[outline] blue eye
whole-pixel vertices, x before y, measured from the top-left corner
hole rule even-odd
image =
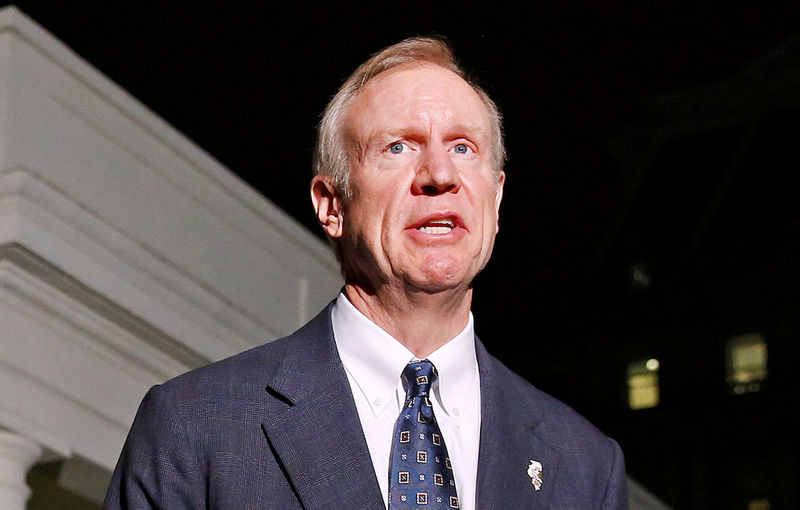
[[[466,144],[457,144],[453,149],[456,153],[461,154],[465,154],[468,152],[469,148]]]
[[[398,142],[393,144],[389,147],[390,152],[393,154],[399,154],[403,152],[406,145],[400,142]]]

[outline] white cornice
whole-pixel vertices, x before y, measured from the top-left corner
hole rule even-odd
[[[35,440],[52,451],[66,457],[78,454],[108,469],[112,467],[139,401],[147,388],[207,361],[124,309],[120,308],[21,246],[12,244],[0,246],[0,323],[4,324],[0,336],[0,423]]]
[[[0,9],[0,33],[9,32],[17,35],[46,55],[84,84],[118,108],[154,137],[164,142],[179,157],[187,160],[190,165],[201,171],[214,185],[224,189],[231,199],[243,205],[247,210],[236,211],[236,219],[249,221],[248,216],[255,216],[259,223],[265,223],[280,231],[287,240],[313,255],[317,262],[337,273],[338,268],[328,246],[303,227],[295,220],[263,197],[194,143],[108,78],[13,5]],[[213,208],[216,204],[200,190],[195,190],[197,199],[207,201],[206,205]]]
[[[23,249],[29,253],[27,260],[38,259],[53,268],[41,276],[46,280],[53,279],[55,284],[68,276],[76,283],[71,287],[76,290],[79,284],[100,298],[139,318],[153,330],[159,330],[205,360],[220,359],[280,335],[280,331],[261,318],[249,317],[217,296],[213,291],[198,284],[178,268],[150,252],[147,247],[133,241],[115,230],[87,209],[81,207],[70,197],[29,170],[19,168],[0,173],[0,245],[18,246],[19,250],[11,251],[6,248],[7,255]]]
[[[7,217],[0,217],[2,242],[17,242],[92,288],[212,360],[291,332],[334,297],[341,284],[336,262],[328,247],[191,142],[15,8],[0,9],[0,157],[0,176]]]

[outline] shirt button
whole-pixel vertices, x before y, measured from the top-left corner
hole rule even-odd
[[[381,398],[376,398],[373,400],[373,404],[376,406],[381,406],[383,403],[383,399]]]
[[[453,408],[452,410],[452,414],[456,417],[458,417],[460,414],[460,412],[458,408]]]

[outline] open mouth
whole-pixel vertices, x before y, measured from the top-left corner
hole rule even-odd
[[[417,228],[420,231],[426,234],[438,235],[450,233],[455,226],[455,223],[450,219],[437,219],[433,220],[429,220]]]

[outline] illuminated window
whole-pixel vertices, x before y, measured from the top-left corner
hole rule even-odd
[[[628,397],[629,407],[635,410],[656,407],[659,402],[659,389],[658,378],[659,362],[657,359],[651,358],[652,359],[636,361],[629,364],[628,369]]]
[[[763,336],[756,333],[734,337],[727,342],[726,356],[727,366],[727,380],[733,393],[740,394],[758,391],[762,388],[763,381],[767,378],[767,346]]]

